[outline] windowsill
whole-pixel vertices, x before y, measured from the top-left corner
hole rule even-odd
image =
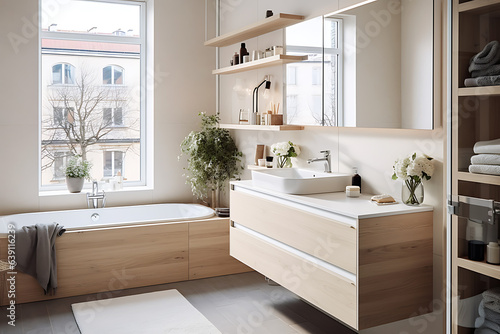
[[[85,188],[79,193],[70,193],[67,189],[47,190],[39,190],[39,197],[62,196],[73,196],[77,195],[86,196],[86,194],[92,191],[91,188]],[[125,187],[120,190],[109,190],[105,191],[106,194],[121,193],[126,192],[124,193],[129,193],[145,191],[150,191],[155,188],[148,186],[131,186],[129,187]]]

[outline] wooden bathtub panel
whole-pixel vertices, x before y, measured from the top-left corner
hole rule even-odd
[[[225,275],[254,271],[252,269],[229,255],[229,231],[230,219],[219,219],[221,218],[203,221],[190,222],[189,231],[189,279],[195,279]]]
[[[101,230],[87,230],[67,232],[57,240],[58,272],[58,287],[56,298],[151,285],[184,280],[188,280],[188,223],[173,223],[121,228],[113,228]],[[45,295],[34,279],[22,274],[16,278],[23,289],[17,293],[17,303],[54,298]]]

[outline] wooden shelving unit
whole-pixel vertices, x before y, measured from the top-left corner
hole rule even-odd
[[[500,0],[453,0],[452,46],[452,129],[451,133],[452,167],[452,195],[458,195],[500,201],[500,176],[471,173],[467,172],[469,159],[474,153],[472,148],[476,142],[500,138],[500,130],[498,126],[500,119],[498,108],[500,104],[500,86],[474,87],[464,87],[464,80],[470,76],[468,70],[470,58],[478,53],[491,41],[500,39]],[[452,334],[473,334],[476,329],[459,326],[459,300],[477,295],[490,288],[500,286],[500,266],[469,260],[467,256],[467,242],[466,237],[467,219],[453,215],[450,227],[451,235],[451,277],[448,282],[451,283],[452,295],[451,312]]]
[[[254,125],[234,124],[220,124],[220,127],[226,129],[248,130],[271,131],[284,131],[303,130],[305,126],[295,125]]]
[[[209,40],[204,43],[205,46],[220,47],[228,46],[251,38],[293,25],[304,20],[304,16],[291,14],[279,13],[265,19],[232,32],[214,38]]]
[[[246,63],[218,69],[212,71],[212,74],[218,75],[231,74],[273,66],[303,61],[307,60],[309,56],[278,55]]]

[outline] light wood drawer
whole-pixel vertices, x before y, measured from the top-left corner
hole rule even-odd
[[[330,271],[323,267],[310,262],[298,255],[290,252],[239,229],[232,227],[230,231],[230,254],[242,262],[265,275],[309,302],[356,329],[357,327],[357,308],[355,283],[348,279]]]
[[[270,237],[355,274],[357,269],[356,229],[352,226],[286,205],[241,192],[231,190],[231,219],[239,224]]]

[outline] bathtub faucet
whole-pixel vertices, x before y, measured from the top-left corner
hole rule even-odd
[[[102,202],[101,207],[104,208],[106,200],[104,191],[100,192],[98,190],[98,182],[93,180],[92,185],[92,193],[87,193],[87,202],[88,208],[98,208],[99,206],[99,200],[103,201]]]

